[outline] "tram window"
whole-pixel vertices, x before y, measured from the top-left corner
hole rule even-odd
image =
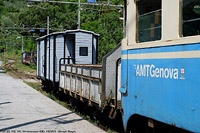
[[[159,40],[161,39],[161,0],[137,0],[137,42],[143,42]]]
[[[126,32],[127,20],[127,0],[124,0],[124,15],[123,13],[124,18],[123,31],[123,38],[127,37],[126,36]]]
[[[200,35],[200,0],[183,0],[183,9],[182,7],[183,11],[182,10],[183,14],[183,22],[182,20],[183,26],[183,36],[187,36]]]

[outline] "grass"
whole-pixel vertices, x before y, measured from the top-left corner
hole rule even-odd
[[[15,78],[22,79],[36,79],[36,70],[32,68],[31,67],[26,65],[19,62],[14,62],[10,63],[3,65],[4,71],[5,72],[9,75]]]
[[[0,54],[0,58],[2,59],[6,58],[4,59],[12,59],[18,61],[22,60],[21,59],[21,50],[16,50],[13,55],[13,51],[12,50],[10,51],[7,52],[9,53],[5,52],[1,52]]]
[[[9,55],[8,53],[8,59],[6,55],[6,58],[4,58],[4,53],[1,53],[0,55],[0,59],[3,63],[4,69],[6,72],[13,72],[17,71],[24,74],[36,75],[37,66],[35,64],[27,65],[21,63],[21,53],[19,56],[19,54],[13,59],[11,54],[8,51]],[[5,64],[9,63],[8,62],[8,60],[11,60],[12,62],[11,64],[7,66],[7,65],[5,67]]]
[[[36,65],[27,65],[23,64],[20,62],[15,62],[14,64],[13,62],[13,67],[18,70],[22,71],[26,71],[35,72],[37,68],[36,69]]]
[[[5,60],[0,57],[0,61],[2,61],[2,65],[6,64],[8,61],[6,58]]]

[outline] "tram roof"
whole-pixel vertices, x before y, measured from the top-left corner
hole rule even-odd
[[[85,30],[77,29],[75,30],[67,30],[63,32],[54,32],[50,34],[46,35],[43,36],[36,39],[37,40],[41,40],[49,36],[63,34],[72,34],[78,32],[82,32],[92,34],[96,36],[100,36],[100,35],[95,33],[92,31]]]

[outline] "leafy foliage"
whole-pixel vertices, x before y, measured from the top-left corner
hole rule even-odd
[[[9,34],[11,34],[16,37],[9,38],[11,41],[12,42],[19,43],[18,49],[20,49],[20,42],[21,38],[16,39],[17,37],[22,35],[29,36],[40,36],[46,34],[44,33],[42,34],[37,32],[33,33],[27,32],[27,30],[20,30],[16,29],[15,32],[8,30],[6,32],[6,27],[11,27],[32,28],[47,28],[47,15],[50,19],[49,24],[51,29],[50,32],[61,31],[57,29],[69,30],[73,29],[77,29],[78,15],[78,5],[74,4],[69,4],[47,3],[41,3],[37,2],[28,3],[24,0],[0,0],[1,22],[1,29],[5,29],[0,31],[1,37],[0,35],[0,40],[5,40],[9,37],[2,37]],[[120,8],[105,6],[83,5],[81,7],[81,29],[86,30],[93,31],[96,33],[100,34],[98,42],[98,59],[101,64],[102,57],[113,48],[121,41],[122,37],[122,21],[118,18],[123,15]],[[31,38],[24,38],[24,51],[36,51],[36,43],[34,40],[35,38],[29,39]],[[109,2],[116,5],[124,3],[123,1],[117,0],[113,0]],[[5,47],[5,42],[0,42],[0,48]],[[77,0],[68,0],[72,2],[77,2]],[[108,1],[96,1],[99,2],[105,3]],[[87,0],[81,0],[84,4]]]

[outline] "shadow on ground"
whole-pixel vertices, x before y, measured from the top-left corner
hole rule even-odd
[[[66,113],[61,115],[56,116],[43,119],[41,119],[37,120],[24,123],[15,125],[8,127],[0,129],[0,132],[13,129],[16,128],[22,127],[33,124],[47,121],[53,121],[58,123],[59,124],[65,124],[77,122],[85,119],[80,118],[80,119],[67,120],[65,119],[67,118],[63,119],[60,118],[68,115],[73,113],[72,112],[68,112],[70,113]],[[9,118],[12,119],[14,118]],[[0,120],[1,122],[1,118]]]
[[[12,103],[13,102],[2,102],[4,103],[0,103],[0,105]]]

